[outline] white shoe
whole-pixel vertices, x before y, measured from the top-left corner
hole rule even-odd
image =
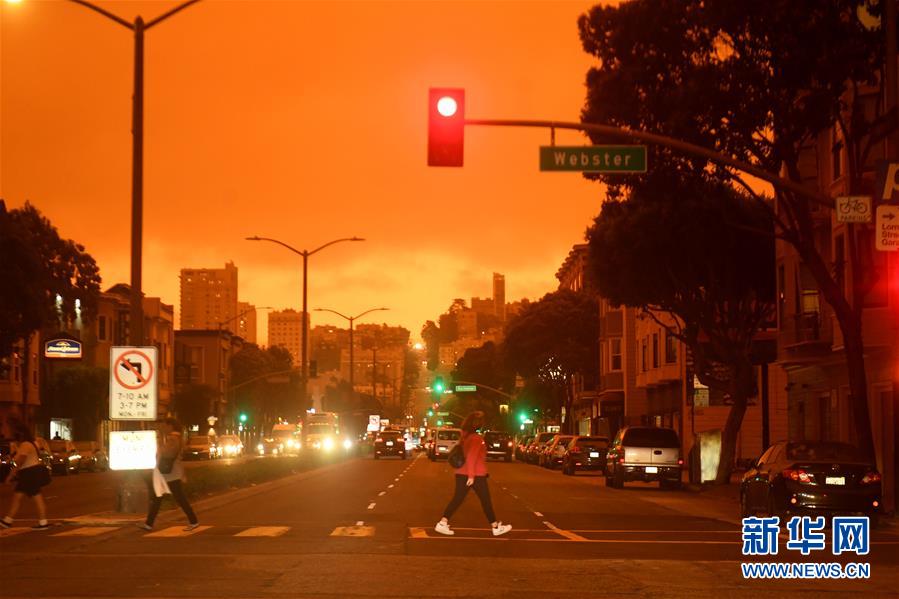
[[[435,526],[434,530],[439,533],[444,535],[451,536],[455,534],[453,530],[452,530],[447,522],[439,521]]]
[[[512,530],[512,526],[508,524],[504,524],[500,521],[496,526],[492,527],[493,536],[500,536],[505,534]]]

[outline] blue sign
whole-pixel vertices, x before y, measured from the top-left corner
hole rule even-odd
[[[69,339],[48,340],[45,344],[44,358],[71,359],[82,359],[82,344],[78,341]]]

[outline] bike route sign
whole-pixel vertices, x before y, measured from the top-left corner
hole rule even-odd
[[[869,196],[840,196],[836,198],[836,209],[837,221],[843,223],[868,223],[872,222],[872,198]]]
[[[158,352],[156,347],[113,347],[110,351],[110,369],[109,414],[111,420],[155,420],[157,415]]]
[[[879,205],[876,210],[875,233],[875,249],[882,251],[895,251],[899,250],[899,206],[893,205]]]

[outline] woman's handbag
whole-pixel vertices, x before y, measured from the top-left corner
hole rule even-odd
[[[176,458],[174,457],[160,457],[158,463],[158,469],[161,474],[170,474],[173,468]]]
[[[463,467],[465,463],[465,457],[463,444],[460,440],[450,451],[447,458],[448,463],[451,467],[457,469]]]

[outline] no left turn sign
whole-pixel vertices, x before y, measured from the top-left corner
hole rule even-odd
[[[155,420],[157,407],[157,367],[158,353],[156,347],[113,347],[110,351],[110,420]]]

